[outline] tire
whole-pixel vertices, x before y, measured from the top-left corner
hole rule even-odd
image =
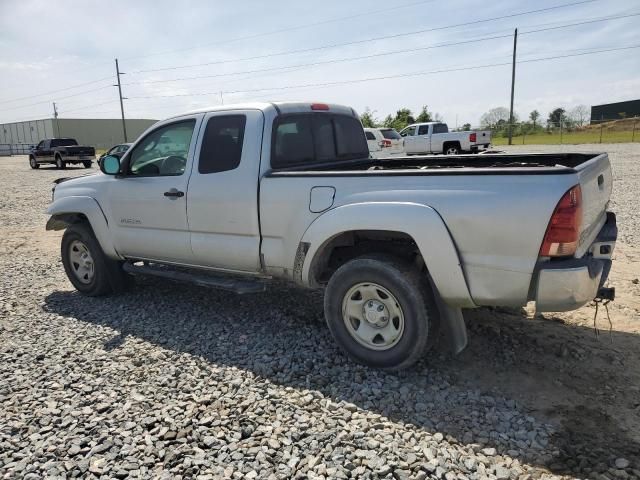
[[[37,162],[35,158],[36,157],[30,157],[29,160],[30,167],[33,169],[38,169],[40,166]]]
[[[88,296],[100,296],[113,292],[110,282],[111,269],[116,262],[106,257],[102,250],[89,225],[80,223],[71,225],[66,229],[62,239],[61,248],[62,260],[66,274],[73,286],[81,293]]]
[[[456,155],[460,153],[460,149],[459,145],[455,144],[449,144],[445,147],[444,151],[444,155]]]
[[[66,167],[66,162],[62,161],[62,159],[60,156],[56,156],[55,160],[56,160],[55,164],[58,169],[65,169]]]
[[[325,292],[324,305],[326,321],[335,340],[342,350],[354,361],[371,367],[389,370],[401,370],[409,367],[422,357],[426,350],[439,319],[434,299],[426,277],[410,264],[394,257],[382,255],[372,255],[354,259],[340,267],[331,277]],[[356,317],[348,315],[349,310],[356,312]]]
[[[92,162],[88,161],[84,161],[83,163],[82,161],[84,168],[91,168],[92,164]]]

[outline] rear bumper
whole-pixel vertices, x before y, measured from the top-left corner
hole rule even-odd
[[[538,267],[535,283],[535,292],[536,310],[541,312],[550,311],[567,311],[574,310],[584,305],[598,296],[598,292],[607,280],[612,262],[611,258],[615,245],[617,235],[616,216],[611,212],[607,212],[607,220],[587,253],[582,258],[545,262]]]

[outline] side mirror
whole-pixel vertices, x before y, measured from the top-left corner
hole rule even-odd
[[[104,173],[108,175],[117,175],[120,171],[120,160],[117,156],[109,155],[105,155],[100,164],[100,170]]]

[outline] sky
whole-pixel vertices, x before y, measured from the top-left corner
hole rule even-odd
[[[380,119],[406,106],[417,113],[425,104],[453,127],[467,123],[478,126],[482,114],[494,107],[509,107],[514,28],[519,28],[514,111],[523,120],[536,108],[545,117],[553,108],[600,104],[640,98],[640,47],[640,35],[640,15],[570,26],[574,23],[640,13],[640,0],[539,0],[535,2],[520,0],[427,0],[277,1],[135,1],[0,0],[0,123],[52,117],[55,101],[61,118],[118,118],[120,114],[114,59],[119,59],[126,117],[160,119],[199,108],[240,102],[301,100],[348,104],[360,112],[368,108]]]

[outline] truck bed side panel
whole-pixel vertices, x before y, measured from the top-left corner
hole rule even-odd
[[[439,213],[450,232],[460,256],[471,295],[475,303],[481,305],[521,305],[526,302],[532,273],[537,260],[540,246],[550,217],[561,195],[578,181],[576,174],[548,175],[432,175],[404,176],[400,175],[358,176],[353,174],[341,176],[306,176],[264,177],[261,186],[261,214],[265,263],[273,269],[292,271],[298,244],[305,230],[317,215],[300,206],[308,206],[310,191],[313,186],[332,186],[336,190],[333,208],[353,203],[372,202],[410,202],[431,207]]]

